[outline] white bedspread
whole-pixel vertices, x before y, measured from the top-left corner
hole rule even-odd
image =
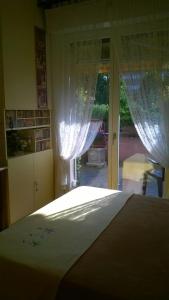
[[[0,287],[0,298],[5,300],[12,299],[32,300],[36,299],[55,299],[57,287],[64,275],[80,256],[85,252],[121,209],[131,195],[126,193],[107,189],[88,187],[79,187],[59,198],[27,217],[14,224],[9,228],[0,233],[0,264],[1,268]]]

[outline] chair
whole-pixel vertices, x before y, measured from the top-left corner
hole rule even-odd
[[[154,160],[150,158],[147,159],[152,163],[153,168],[144,172],[143,179],[143,184],[142,189],[143,195],[146,195],[147,185],[149,177],[154,178],[156,181],[157,182],[158,194],[159,197],[162,197],[163,193],[163,185],[165,173],[165,168],[160,165],[159,163]]]

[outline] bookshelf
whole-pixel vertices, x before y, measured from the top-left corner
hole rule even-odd
[[[41,151],[47,150],[51,148],[50,111],[48,110],[6,110],[5,113],[6,131],[7,149],[7,153],[8,157],[13,157]]]

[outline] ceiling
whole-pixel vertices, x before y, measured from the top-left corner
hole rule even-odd
[[[74,4],[77,3],[83,2],[88,0],[37,0],[37,4],[39,8],[40,7],[44,9],[49,9],[65,5],[68,5],[74,3]]]

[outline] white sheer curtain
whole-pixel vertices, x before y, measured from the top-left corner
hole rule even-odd
[[[91,120],[87,136],[86,140],[86,144],[85,142],[84,146],[81,151],[80,156],[82,156],[90,147],[94,141],[98,132],[99,132],[100,127],[101,129],[102,121],[100,120]]]
[[[61,159],[62,180],[61,184],[65,186],[71,187],[73,183],[73,174],[70,169],[73,160],[83,154],[89,148],[97,133],[100,123],[91,123],[92,110],[95,98],[96,83],[100,58],[101,58],[101,40],[89,40],[87,41],[77,41],[65,44],[64,51],[64,72],[63,81],[64,83],[62,92],[62,96],[59,102],[57,116],[58,127],[57,138],[59,146],[59,151]]]
[[[128,98],[128,102],[135,126],[144,145],[157,162],[158,161],[163,167],[169,167],[169,31],[166,26],[166,30],[153,31],[146,33],[140,33],[121,37],[122,56],[121,67],[121,72],[123,80],[125,81]]]

